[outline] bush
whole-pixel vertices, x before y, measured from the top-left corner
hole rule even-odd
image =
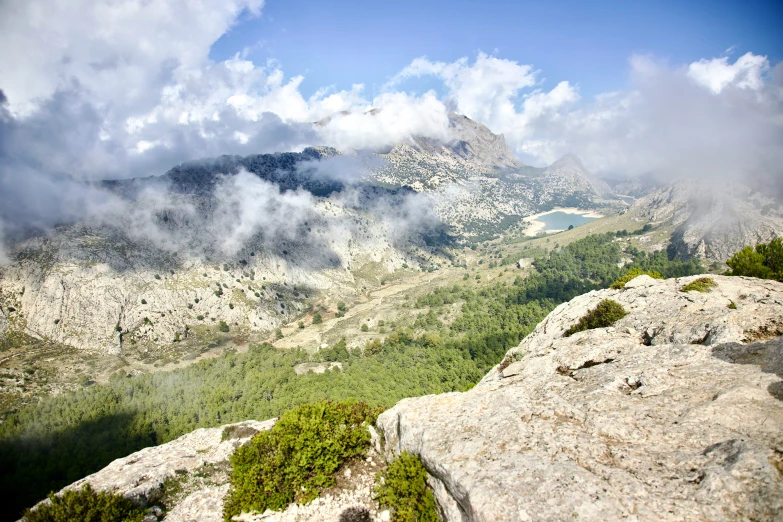
[[[435,522],[439,521],[434,497],[426,482],[427,473],[418,456],[403,452],[394,460],[390,464],[385,472],[377,476],[377,485],[375,489],[375,498],[383,506],[387,506],[392,509],[392,521],[397,522]]]
[[[591,329],[609,327],[622,318],[629,314],[618,302],[608,299],[603,299],[595,309],[591,310],[576,323],[564,332],[564,337],[568,337],[576,333]]]
[[[664,279],[657,271],[651,271],[649,270],[645,271],[637,267],[629,270],[623,275],[611,284],[609,288],[616,289],[621,289],[625,287],[626,283],[637,277],[641,275],[647,275],[655,279]]]
[[[221,320],[218,324],[218,330],[221,332],[225,332],[223,333],[229,332],[229,327],[225,321]]]
[[[320,312],[317,312],[313,315],[312,324],[322,324],[323,322],[322,316],[321,316]]]
[[[703,278],[698,278],[688,284],[683,286],[681,289],[682,292],[696,291],[701,292],[709,292],[712,288],[718,286],[713,279],[706,277],[701,277]]]
[[[345,312],[347,311],[347,307],[345,303],[341,301],[337,303],[337,307],[339,311],[344,313]]]
[[[727,275],[740,276],[745,276],[783,281],[783,239],[777,237],[768,244],[761,243],[756,246],[754,251],[753,247],[747,246],[732,256],[726,263],[731,269]]]
[[[364,332],[368,332],[369,330],[369,328],[367,324],[365,323],[363,323],[360,328],[361,331]]]
[[[147,303],[148,302],[144,299],[141,299],[141,303],[142,305],[146,305]]]
[[[81,490],[73,490],[65,491],[62,496],[51,493],[48,496],[51,504],[43,504],[34,510],[27,509],[22,517],[25,522],[71,522],[75,521],[86,522],[141,522],[145,513],[130,500],[118,494],[103,491],[99,492],[94,491],[89,484],[85,484]]]
[[[322,489],[335,484],[334,474],[345,461],[362,455],[369,446],[370,438],[367,426],[375,421],[378,411],[363,403],[321,401],[302,405],[283,414],[271,430],[258,433],[246,445],[239,447],[231,458],[232,470],[230,481],[231,487],[224,504],[224,517],[226,521],[244,511],[283,510],[290,502],[307,503],[316,498]]]
[[[283,338],[284,336],[281,329],[279,328],[278,327],[275,331],[275,336],[276,340],[279,340]]]
[[[204,319],[204,316],[202,315],[197,315],[196,319],[200,321]]]

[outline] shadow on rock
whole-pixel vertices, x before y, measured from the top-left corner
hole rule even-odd
[[[116,459],[157,443],[156,435],[151,428],[134,415],[122,413],[102,416],[95,419],[76,423],[56,431],[37,430],[34,425],[21,432],[13,432],[13,418],[7,420],[0,435],[0,487],[4,492],[5,500],[0,508],[0,521],[17,520],[25,508],[30,507],[44,498],[51,491],[56,491],[89,474],[101,469]]]
[[[766,341],[746,344],[734,343],[727,343],[716,346],[712,349],[712,355],[721,360],[736,364],[750,364],[759,366],[764,373],[772,373],[783,379],[783,337],[777,337]],[[783,401],[783,381],[778,381],[769,385],[768,390],[771,395],[777,399]]]

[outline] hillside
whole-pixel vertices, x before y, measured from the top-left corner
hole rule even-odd
[[[713,277],[717,285],[707,293],[681,291],[696,276],[658,281],[642,275],[628,283],[625,289],[592,291],[557,307],[541,323],[470,391],[405,399],[379,416],[377,426],[385,442],[368,451],[368,471],[383,467],[378,450],[388,459],[403,451],[418,455],[427,470],[443,521],[509,520],[616,519],[660,520],[664,512],[672,519],[773,520],[783,507],[782,461],[779,449],[783,424],[783,344],[783,284],[748,278]],[[223,436],[235,427],[196,431],[170,443],[122,458],[70,487],[88,482],[98,489],[113,489],[150,507],[158,505],[162,493],[169,510],[166,520],[184,520],[197,509],[201,521],[221,521],[222,499],[227,490],[227,454],[246,439]],[[245,520],[337,520],[347,508],[366,508],[374,520],[382,520],[382,507],[370,499],[365,469],[353,462],[354,474],[343,471],[343,486],[305,506],[292,505],[282,513],[268,513]],[[563,332],[603,299],[616,299],[630,313],[612,326],[590,330],[563,339]],[[272,424],[248,422],[241,425],[244,437]]]

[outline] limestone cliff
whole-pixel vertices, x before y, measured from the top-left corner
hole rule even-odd
[[[783,288],[783,284],[747,278],[714,277],[718,287],[707,293],[680,291],[693,277],[660,281],[641,275],[621,290],[596,290],[557,307],[519,346],[507,353],[505,369],[494,368],[472,391],[406,399],[378,417],[387,452],[407,451],[419,455],[430,474],[435,493],[448,521],[636,520],[783,520],[783,514]],[[619,301],[629,313],[612,327],[589,330],[564,339],[563,332],[604,298]]]

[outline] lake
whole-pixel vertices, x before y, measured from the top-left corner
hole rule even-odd
[[[575,227],[592,221],[597,218],[588,217],[578,214],[571,214],[560,211],[556,211],[539,217],[535,220],[545,224],[544,231],[548,231],[567,230],[571,224]]]

